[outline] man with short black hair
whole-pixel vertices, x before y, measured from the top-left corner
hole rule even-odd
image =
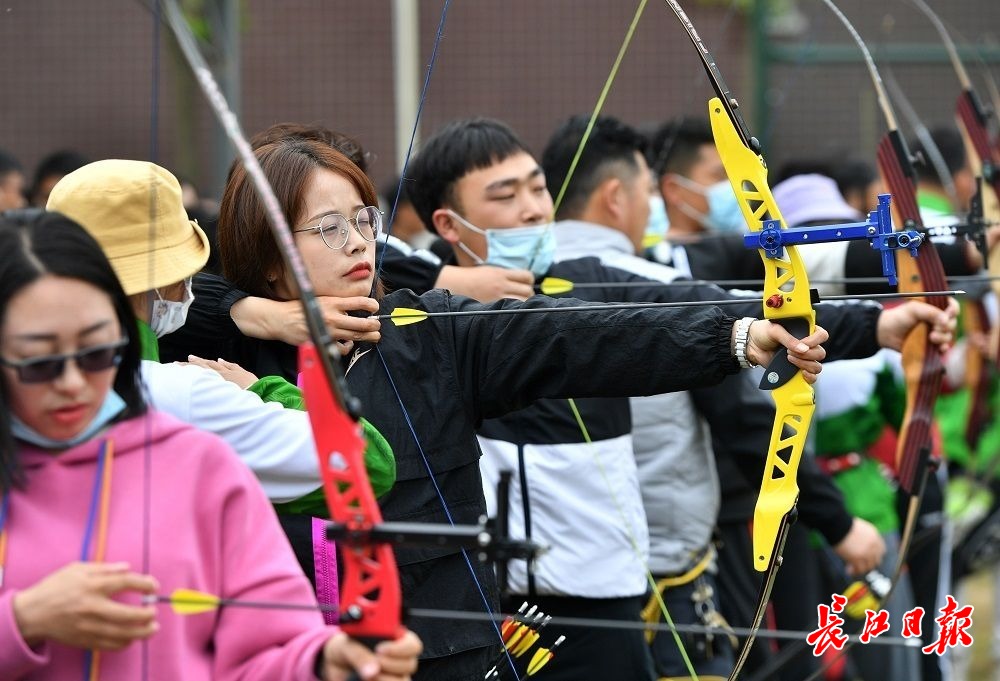
[[[711,541],[720,505],[720,491],[713,453],[713,442],[730,454],[751,486],[759,487],[774,420],[774,404],[756,385],[751,373],[728,378],[721,384],[685,392],[631,399],[634,447],[641,490],[650,530],[649,567],[675,624],[717,625],[720,617],[715,554]],[[646,194],[653,179],[642,152],[646,141],[630,126],[610,116],[596,119],[556,213],[557,260],[594,256],[606,265],[665,282],[677,282],[682,275],[678,270],[641,258]],[[874,527],[846,511],[843,497],[810,458],[803,458],[799,472],[801,517],[811,526],[819,529],[841,557],[856,570],[864,573],[877,565],[885,546]],[[561,188],[589,123],[589,117],[577,116],[568,120],[554,133],[541,157],[547,178]],[[726,677],[731,672],[735,655],[727,636],[684,635],[687,655],[700,678]],[[675,678],[688,675],[680,650],[671,634],[662,631],[651,638],[651,646],[659,677]],[[650,598],[643,615],[650,622],[662,621],[656,598]]]
[[[632,445],[630,408],[627,398],[588,398],[571,405],[560,399],[539,400],[512,414],[484,421],[478,431],[485,490],[493,489],[502,469],[518,470],[511,488],[511,534],[552,546],[532,567],[513,560],[509,567],[510,591],[506,606],[516,608],[526,598],[547,614],[636,621],[645,602],[648,532]],[[556,261],[556,242],[551,222],[553,206],[542,167],[514,131],[499,121],[479,118],[450,123],[428,140],[409,169],[414,206],[424,222],[452,246],[454,262],[467,268],[483,264],[529,269],[539,282],[548,276],[591,285],[573,290],[573,297],[595,301],[666,302],[736,297],[712,286],[662,287],[623,269],[605,266],[596,257]],[[546,630],[568,636],[545,676],[553,681],[656,678],[642,632],[561,626],[553,621]],[[853,317],[840,308],[823,311],[843,342],[866,345],[878,335],[876,317],[892,320],[872,308]],[[647,206],[631,217],[644,228],[648,213],[648,173],[642,196]],[[759,315],[761,302],[747,299],[743,313]],[[850,356],[874,352],[874,348],[839,347]],[[582,339],[577,352],[600,353]],[[655,348],[636,348],[636,363],[645,366],[641,353]],[[627,189],[622,182],[608,193],[618,195]]]
[[[514,536],[529,537],[552,548],[532,566],[516,560],[509,565],[510,595],[504,600],[508,609],[528,600],[546,614],[637,621],[644,601],[648,536],[632,448],[628,398],[579,399],[575,405],[588,432],[584,435],[567,400],[542,400],[505,417],[485,421],[478,430],[485,490],[494,489],[502,469],[517,470],[511,492],[511,529]],[[618,284],[643,280],[626,272],[604,267],[594,258],[552,264],[555,243],[551,227],[552,201],[541,166],[515,133],[498,120],[475,119],[451,123],[428,140],[410,168],[413,204],[425,222],[452,246],[454,262],[469,268],[483,263],[531,270],[538,281],[547,276],[579,281],[608,283],[608,290],[584,289],[572,295],[589,300],[670,300],[684,295],[665,289],[628,289]],[[621,678],[652,681],[656,677],[642,631],[618,631],[595,628],[566,628],[554,621],[546,628],[550,635],[565,634],[567,638],[546,674],[557,681]],[[648,211],[637,220],[644,226]]]

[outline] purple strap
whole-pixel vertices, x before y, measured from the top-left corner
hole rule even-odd
[[[325,605],[339,605],[339,593],[337,571],[337,562],[334,543],[326,538],[325,534],[326,520],[313,517],[312,522],[312,537],[316,592],[319,603]],[[338,613],[333,610],[324,610],[322,614],[326,624],[333,625],[338,624]]]

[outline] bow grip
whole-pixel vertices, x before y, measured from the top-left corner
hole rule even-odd
[[[766,368],[758,387],[763,390],[774,390],[784,385],[795,376],[799,369],[788,360],[788,349],[781,345],[776,352],[772,360]],[[803,338],[809,335],[810,321],[800,317],[791,317],[793,318],[771,319],[772,322],[780,325],[797,338]]]

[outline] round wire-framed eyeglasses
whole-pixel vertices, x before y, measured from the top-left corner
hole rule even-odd
[[[377,207],[367,206],[360,209],[353,219],[338,213],[333,213],[322,216],[317,224],[308,225],[294,230],[293,233],[308,231],[318,231],[327,247],[336,250],[344,247],[348,241],[349,231],[352,225],[365,241],[373,242],[382,234],[383,214]]]

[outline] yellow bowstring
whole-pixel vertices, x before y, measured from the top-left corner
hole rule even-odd
[[[597,118],[600,114],[648,1],[640,0],[623,41],[588,122],[587,127],[575,153],[553,205],[553,221],[591,134]],[[587,428],[574,400],[571,398],[567,400],[586,443],[591,449],[592,455],[607,486],[613,502],[622,519],[627,538],[637,559],[644,567],[645,575],[666,622],[673,628],[673,621],[659,592],[656,588],[656,581],[643,557],[631,525],[605,471],[603,464],[594,447]],[[692,681],[698,681],[698,677],[688,655],[678,632],[674,630],[672,634]]]

